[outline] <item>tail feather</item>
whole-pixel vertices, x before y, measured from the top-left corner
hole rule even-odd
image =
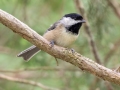
[[[36,54],[40,51],[40,49],[34,45],[25,50],[21,52],[16,56],[19,57],[23,57],[24,60],[28,61],[29,60]]]

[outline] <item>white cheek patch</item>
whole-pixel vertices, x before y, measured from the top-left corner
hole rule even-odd
[[[79,22],[80,22],[82,21],[75,20],[69,17],[63,17],[60,21],[63,25],[68,26],[74,25],[75,24]]]

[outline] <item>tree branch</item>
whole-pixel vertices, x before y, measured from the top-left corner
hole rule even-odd
[[[115,13],[118,17],[120,20],[120,4],[115,0],[107,0],[108,3],[112,8]]]
[[[86,23],[84,25],[85,31],[88,36],[89,44],[90,44],[91,50],[95,59],[97,63],[101,64],[101,61],[97,51],[97,49],[94,41],[92,35],[89,25],[88,18],[87,20],[86,14],[81,2],[78,0],[74,0],[77,8],[79,12],[79,14],[80,12],[86,21]]]
[[[17,78],[12,77],[4,75],[5,74],[0,74],[0,79],[3,79],[16,82],[27,84],[40,87],[41,88],[45,90],[58,90],[60,89],[56,89],[48,87],[40,83],[39,83],[29,80]]]
[[[14,73],[18,72],[31,71],[40,71],[38,70],[49,71],[47,70],[52,71],[61,71],[61,70],[73,72],[80,71],[80,69],[79,68],[75,68],[67,67],[66,68],[60,67],[51,67],[41,66],[43,67],[30,68],[26,68],[18,70],[6,70],[0,69],[0,72],[7,73]]]
[[[104,59],[104,64],[105,66],[108,61],[114,54],[118,49],[119,51],[120,43],[120,39],[114,43],[112,48],[110,50],[106,55]]]
[[[118,73],[101,65],[98,64],[92,60],[83,56],[82,55],[77,53],[78,52],[73,53],[72,51],[65,48],[61,47],[55,45],[55,46],[51,48],[51,47],[48,41],[34,31],[29,27],[11,15],[2,10],[0,10],[0,22],[4,25],[11,29],[14,33],[15,32],[30,42],[38,47],[42,50],[57,58],[61,59],[72,64],[81,69],[89,72],[96,76],[97,76],[102,79],[105,80],[112,82],[113,82],[120,85],[120,73]]]
[[[85,19],[86,20],[86,24],[84,24],[84,26],[86,33],[87,34],[89,38],[88,38],[90,46],[91,46],[91,50],[95,59],[97,63],[102,64],[102,62],[100,61],[102,61],[99,56],[97,48],[92,35],[89,23],[88,19],[86,15],[85,10],[82,4],[81,0],[74,0],[77,8],[79,12],[79,14],[80,12]],[[100,79],[96,78],[95,79],[92,85],[91,86],[93,87],[90,87],[90,90],[93,90],[95,86],[96,83],[100,81],[98,80]],[[109,90],[111,90],[108,88],[111,87],[112,87],[107,81],[105,84],[108,89]],[[112,90],[112,88],[110,89]],[[108,83],[108,84],[107,85],[107,83]],[[108,87],[108,86],[109,86],[109,87]]]

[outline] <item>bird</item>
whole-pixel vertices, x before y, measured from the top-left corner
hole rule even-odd
[[[73,43],[75,42],[79,35],[79,32],[83,22],[84,23],[86,22],[80,14],[74,13],[68,13],[70,14],[66,14],[59,20],[52,25],[47,30],[43,35],[43,37],[49,41],[51,45],[52,46],[56,45],[67,48],[68,47]],[[17,57],[24,57],[22,58],[26,61],[29,61],[32,57],[40,51],[40,50],[37,46],[33,45],[32,46],[26,49],[18,54]]]

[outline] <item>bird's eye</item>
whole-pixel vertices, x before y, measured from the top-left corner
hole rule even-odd
[[[77,17],[73,18],[76,20],[79,20],[79,18]]]
[[[77,17],[74,19],[77,20]]]

